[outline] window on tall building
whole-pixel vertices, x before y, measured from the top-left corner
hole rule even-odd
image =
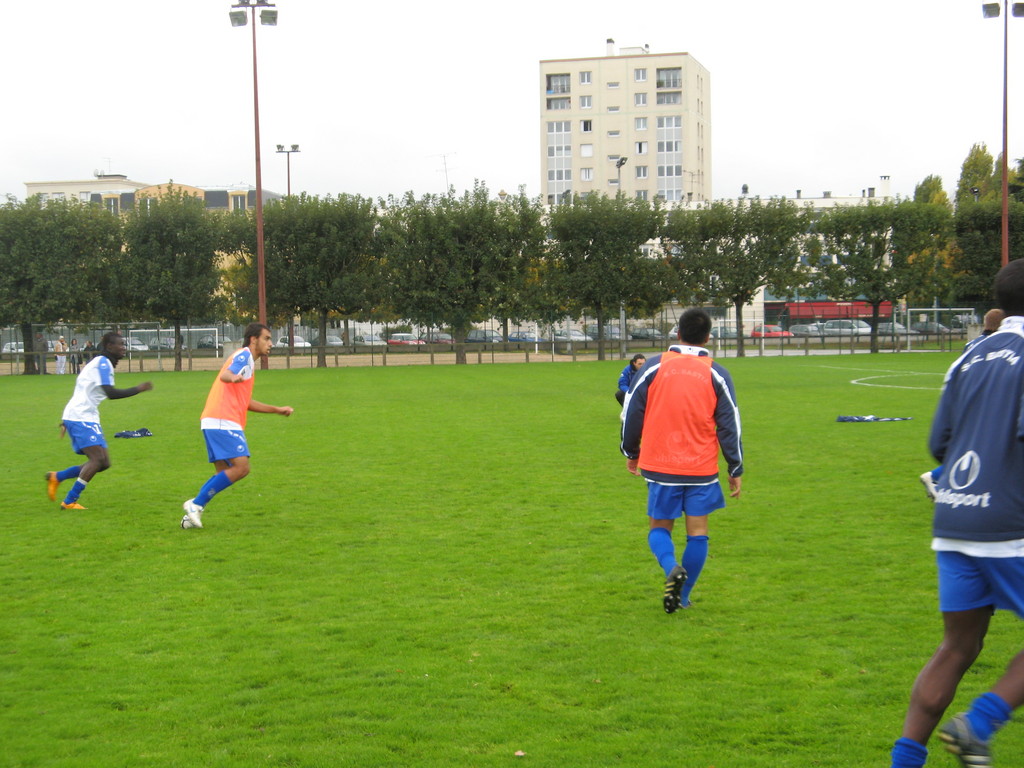
[[[594,152],[593,149],[593,144],[580,144],[580,157],[593,157]]]
[[[610,89],[616,89],[620,87],[620,85],[618,81],[611,81],[607,83],[607,87]]]
[[[592,75],[590,71],[581,71],[579,74],[579,83],[582,85],[591,84],[592,80]]]
[[[592,107],[592,97],[588,95],[581,95],[579,98],[579,107],[582,109],[588,109]]]
[[[634,121],[634,129],[638,131],[641,130],[647,130],[648,126],[647,117],[637,117]]]
[[[586,181],[588,182],[593,180],[593,168],[580,168],[580,177],[581,181]]]
[[[656,83],[658,88],[682,88],[682,83],[681,68],[658,68],[656,71]]]
[[[681,143],[679,140],[666,140],[657,142],[657,151],[660,153],[679,152]]]
[[[230,202],[229,206],[230,210],[246,210],[247,196],[244,192],[242,193],[230,193]]]
[[[667,91],[657,93],[657,104],[661,105],[674,104],[681,104],[682,100],[681,91]]]
[[[63,201],[65,198],[65,192],[55,192],[51,194],[51,199],[57,201]]]
[[[648,153],[649,143],[646,141],[639,141],[635,142],[636,154],[643,155]]]
[[[606,110],[610,113],[616,113],[620,111],[620,107],[618,106],[609,106]]]
[[[648,200],[648,190],[636,190],[635,195],[637,199],[644,201]]]
[[[569,74],[551,74],[546,77],[547,83],[547,94],[565,94],[570,92],[571,88]]]
[[[618,130],[609,130],[606,135],[610,138],[618,138],[620,135],[620,131]]]
[[[87,203],[91,201],[91,193],[87,191],[80,191],[78,196],[80,202]]]
[[[580,121],[580,128],[581,132],[588,133],[593,131],[592,120],[586,119]]]
[[[647,72],[646,68],[635,68],[634,71],[634,82],[647,82]]]
[[[120,197],[116,195],[103,196],[103,203],[106,209],[111,213],[117,215],[120,213]]]
[[[647,179],[649,176],[648,170],[648,166],[644,165],[635,166],[635,177],[638,179]]]
[[[647,106],[647,95],[644,91],[644,93],[634,93],[634,106]]]
[[[547,98],[547,110],[569,110],[571,107],[570,98],[566,97]]]

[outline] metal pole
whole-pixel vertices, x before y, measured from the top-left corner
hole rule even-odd
[[[1008,204],[1009,200],[1008,189],[1008,25],[1010,12],[1009,0],[1004,0],[1004,56],[1003,79],[1003,106],[1001,184],[1002,205],[1001,210],[1001,266],[1007,266],[1009,259],[1009,219]]]
[[[258,76],[256,32],[256,9],[254,5],[251,10],[253,61],[254,126],[255,144],[256,204],[256,231],[258,298],[258,318],[260,323],[266,324],[267,319],[265,262],[263,208],[259,119]],[[264,357],[261,365],[266,368],[267,362]]]

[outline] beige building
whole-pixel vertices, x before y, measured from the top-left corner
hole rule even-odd
[[[541,120],[540,131],[542,194],[549,205],[595,191],[614,196],[619,190],[631,197],[653,200],[656,196],[671,204],[711,200],[710,73],[688,53],[651,54],[648,48],[624,48],[616,53],[614,41],[608,39],[605,57],[540,61]]]

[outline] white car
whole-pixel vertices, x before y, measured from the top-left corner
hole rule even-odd
[[[2,351],[4,353],[24,353],[24,342],[8,342],[4,344]]]
[[[293,336],[293,343],[290,345],[294,348],[310,348],[311,344],[302,337],[297,335]],[[289,348],[289,340],[288,336],[283,336],[277,341],[275,346],[285,348]]]
[[[354,344],[358,346],[383,346],[386,342],[380,335],[373,333],[366,333],[368,334],[356,335],[354,337]]]
[[[149,346],[136,337],[129,337],[125,342],[126,349],[131,352],[149,352]]]

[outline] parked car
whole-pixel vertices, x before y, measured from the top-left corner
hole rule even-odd
[[[554,333],[554,340],[562,342],[589,342],[590,340],[583,332],[577,329],[570,329],[568,332],[564,330],[559,330]]]
[[[408,333],[395,333],[390,335],[387,341],[388,345],[398,346],[417,345],[424,345],[426,342],[412,334]]]
[[[374,333],[366,333],[368,334],[355,335],[353,340],[356,346],[381,346],[385,344],[384,338]]]
[[[158,338],[160,339],[155,339],[147,346],[151,350],[166,350],[173,351],[175,348],[175,344],[173,338]],[[186,345],[182,344],[182,350],[187,349]]]
[[[540,343],[548,341],[548,340],[531,331],[515,331],[510,333],[509,338],[509,342],[524,343]]]
[[[432,330],[421,334],[420,339],[426,343],[445,344],[454,344],[454,339],[451,334],[444,332]]]
[[[312,345],[302,337],[298,335],[293,335],[293,343],[289,346],[289,339],[287,335],[283,336],[277,341],[276,346],[286,348],[290,346],[294,348],[310,348]]]
[[[878,335],[881,336],[906,335],[917,335],[918,331],[912,329],[908,329],[900,323],[878,323]]]
[[[828,336],[866,336],[871,334],[871,327],[867,322],[857,319],[839,319],[828,321],[824,324],[823,335]]]
[[[779,325],[755,325],[751,334],[752,338],[773,338],[792,337],[794,333],[784,330]]]
[[[496,331],[488,329],[474,329],[469,332],[465,340],[468,343],[503,343],[504,340],[501,334]]]
[[[232,339],[221,336],[215,342],[215,337],[210,333],[199,338],[196,345],[197,349],[217,349],[218,351],[232,344]]]
[[[631,338],[637,340],[643,340],[662,341],[666,339],[666,335],[654,328],[637,327],[631,331]]]
[[[617,340],[621,339],[621,333],[618,326],[606,325],[604,329],[604,340]],[[594,327],[586,332],[586,334],[590,340],[599,340],[598,328]]]
[[[148,352],[150,347],[136,337],[129,337],[125,342],[126,349],[130,352]]]
[[[3,353],[24,353],[24,342],[6,342],[2,350]]]
[[[319,344],[319,338],[317,337],[312,340],[312,346],[345,346],[343,340],[338,335],[326,335],[324,345]]]
[[[950,329],[946,326],[937,322],[918,322],[911,325],[912,329],[920,333],[927,334],[949,333]]]
[[[713,326],[710,334],[711,338],[724,339],[733,339],[738,338],[736,327],[721,326]]]
[[[795,337],[820,337],[824,335],[823,323],[809,323],[807,324],[797,324],[790,326],[790,333]]]

